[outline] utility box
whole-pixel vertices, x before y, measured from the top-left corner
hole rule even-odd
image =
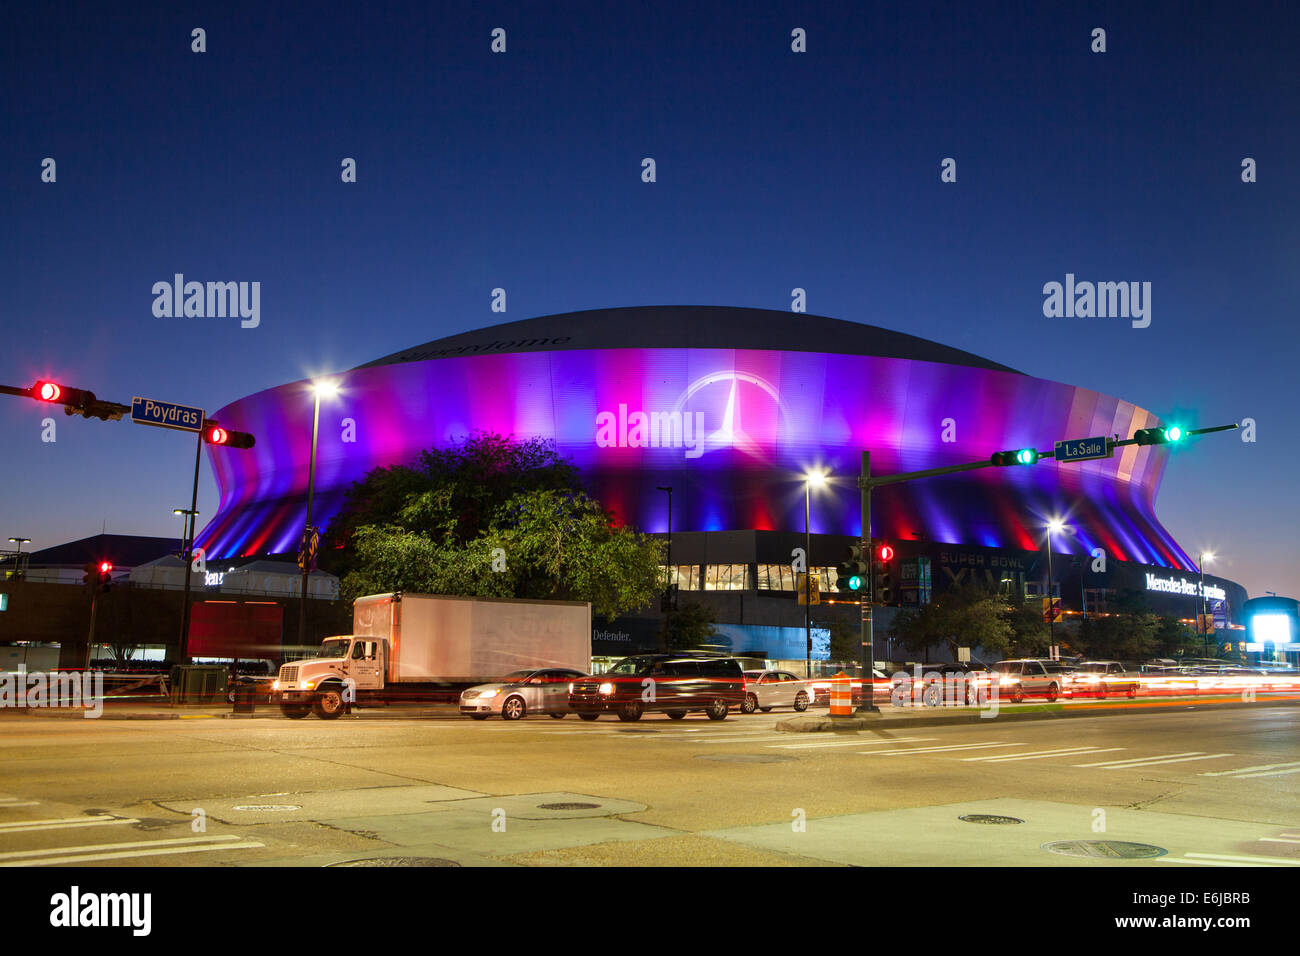
[[[225,665],[174,665],[170,675],[171,699],[172,704],[209,704],[224,701],[227,691],[229,668]]]

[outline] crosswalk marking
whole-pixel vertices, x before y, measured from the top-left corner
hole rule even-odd
[[[130,851],[88,854],[40,859],[0,862],[0,867],[13,867],[46,866],[70,864],[80,864],[88,862],[154,856],[261,848],[264,844],[256,842],[218,845],[187,846]]]
[[[1283,837],[1263,837],[1259,839],[1263,842],[1273,842],[1289,844],[1295,844],[1300,845],[1300,839],[1294,839]]]
[[[1260,867],[1273,865],[1268,863],[1256,862],[1235,862],[1208,860],[1167,857],[1156,857],[1151,862],[1212,866],[1221,867]]]
[[[882,755],[929,754],[966,750],[983,749],[997,747],[1003,747],[1026,746],[1022,743],[986,742],[986,743],[952,745],[939,746],[924,748],[908,748],[885,751],[861,751],[868,755]]]
[[[1186,754],[1160,755],[1123,761],[1104,762],[1077,766],[1098,767],[1109,770],[1120,769],[1137,769],[1168,764],[1216,759],[1235,756],[1231,753],[1224,753],[1208,754],[1196,752]]]
[[[1239,862],[1258,865],[1283,866],[1300,866],[1300,859],[1293,859],[1254,855],[1232,855],[1189,852],[1183,855],[1188,858]]]
[[[1121,750],[1126,748],[1118,748],[1073,747],[1060,749],[1026,753],[987,755],[972,757],[962,758],[964,762],[1005,762],[1038,759],[1044,759],[1054,757],[1073,757],[1097,753]]]
[[[212,835],[206,836],[84,845],[46,849],[0,852],[0,860],[25,859],[69,854],[90,853],[107,850],[123,850],[140,848],[198,844],[209,844],[237,842],[243,838],[236,835]]]
[[[771,745],[772,749],[814,749],[856,746],[885,745],[894,745],[902,743],[931,741],[938,738],[920,737],[910,738],[905,737],[901,738],[873,740],[866,739],[860,740],[843,740],[810,742],[793,744]]]
[[[1237,778],[1243,778],[1284,775],[1292,773],[1300,772],[1300,762],[1265,765],[1258,765],[1225,771],[1211,772],[1202,773],[1203,776],[1229,776]]]
[[[87,827],[93,826],[117,825],[139,823],[137,818],[119,818],[107,815],[102,816],[65,818],[45,820],[15,821],[0,824],[0,836],[10,833]]]

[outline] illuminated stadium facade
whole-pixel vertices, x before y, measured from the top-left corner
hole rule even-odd
[[[898,332],[822,317],[763,310],[711,307],[643,307],[589,311],[530,319],[447,337],[337,374],[340,396],[322,403],[315,494],[316,525],[324,526],[339,508],[346,487],[375,467],[411,461],[423,448],[454,443],[475,430],[548,439],[578,467],[589,490],[620,521],[657,534],[668,531],[667,485],[672,491],[672,560],[681,589],[713,593],[720,620],[761,625],[801,625],[789,573],[790,550],[803,544],[805,473],[827,471],[831,482],[811,496],[812,563],[832,589],[833,569],[859,531],[857,476],[861,451],[869,448],[875,475],[987,460],[993,452],[1021,448],[1051,449],[1055,440],[1105,435],[1125,438],[1161,422],[1153,413],[1116,397],[1026,375],[974,355]],[[1201,608],[1184,588],[1199,581],[1195,563],[1155,518],[1154,497],[1171,451],[1161,445],[1118,448],[1112,458],[1068,464],[1045,460],[1031,467],[996,467],[880,488],[873,495],[874,535],[894,543],[903,562],[928,557],[935,590],[975,575],[1010,589],[1039,593],[1045,578],[1044,528],[1050,517],[1062,517],[1073,533],[1053,535],[1054,577],[1067,608],[1097,610],[1119,590],[1145,590],[1156,610],[1188,619]],[[295,553],[304,523],[313,404],[304,381],[259,392],[223,408],[213,416],[225,426],[257,435],[252,451],[211,454],[220,493],[219,511],[198,539],[211,559]],[[1246,595],[1238,585],[1207,575],[1206,583],[1227,596],[1227,619],[1235,619]],[[1093,571],[1093,550],[1105,550],[1106,571]]]

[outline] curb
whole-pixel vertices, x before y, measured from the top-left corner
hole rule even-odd
[[[885,710],[875,716],[851,716],[847,717],[799,716],[780,721],[775,726],[776,731],[794,733],[837,732],[852,732],[890,728],[913,729],[917,727],[974,724],[999,720],[1016,720],[1067,719],[1081,717],[1128,716],[1157,709],[1162,712],[1207,706],[1243,708],[1267,704],[1282,704],[1300,702],[1300,697],[1292,695],[1276,698],[1261,696],[1252,701],[1244,701],[1235,695],[1227,698],[1218,697],[1184,698],[1168,701],[1144,700],[1135,705],[1131,703],[1066,705],[1060,704],[1031,705],[1032,709],[1000,710],[992,717],[985,717],[978,710],[928,716],[885,716],[891,711]]]

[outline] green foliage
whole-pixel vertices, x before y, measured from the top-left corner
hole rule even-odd
[[[938,594],[930,604],[901,612],[895,619],[890,632],[891,637],[912,653],[928,658],[931,647],[946,644],[955,657],[958,646],[981,647],[991,654],[1003,654],[1009,649],[1014,634],[1003,599],[993,592],[978,586],[967,586]]]
[[[665,647],[670,650],[686,650],[702,646],[717,633],[712,611],[701,605],[693,603],[683,604],[679,609],[665,614],[661,628],[661,639]]]
[[[1091,616],[1081,623],[1078,640],[1081,652],[1093,658],[1139,661],[1155,657],[1176,657],[1200,650],[1201,644],[1194,634],[1175,619],[1156,615],[1144,595],[1130,590],[1122,594],[1111,603],[1105,616]]]
[[[1051,640],[1051,629],[1048,623],[1044,621],[1040,598],[1035,597],[1020,604],[1004,608],[1003,616],[1011,629],[1011,637],[1008,645],[1003,652],[1010,658],[1033,657],[1045,656],[1048,652]]]
[[[822,622],[816,626],[827,628],[830,632],[829,645],[829,660],[834,662],[853,663],[860,661],[862,656],[861,632],[860,628],[843,619],[836,619]]]
[[[414,466],[377,469],[349,489],[344,510],[330,526],[330,539],[344,542],[330,566],[340,575],[344,597],[393,591],[477,596],[590,601],[596,614],[609,618],[645,606],[657,596],[661,545],[651,537],[612,525],[610,516],[578,487],[576,470],[543,441],[512,442],[497,435],[477,434],[456,448],[424,451]]]

